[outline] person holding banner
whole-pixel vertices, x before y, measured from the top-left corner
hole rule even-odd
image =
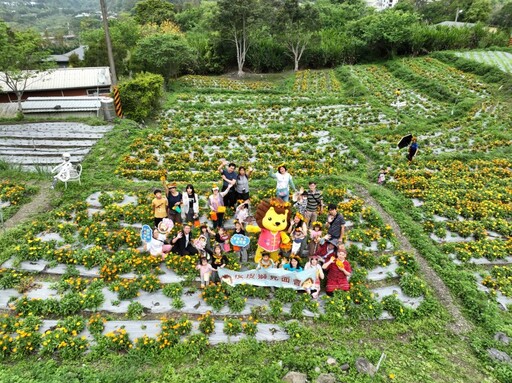
[[[311,295],[314,299],[318,298],[321,288],[321,280],[324,279],[324,273],[322,267],[319,263],[319,256],[311,256],[309,262],[306,263],[304,270],[314,269],[316,272],[316,277],[313,281],[311,287],[306,288],[307,293]]]
[[[217,271],[218,271],[219,268],[225,268],[228,263],[228,259],[224,254],[220,245],[218,244],[214,246],[213,256],[212,267],[214,270],[212,273],[212,279],[211,277],[212,282],[220,282],[220,279]]]
[[[303,269],[300,265],[299,260],[295,257],[291,257],[289,263],[283,263],[282,266],[283,269],[289,271],[294,272],[298,272],[303,271]]]
[[[340,243],[335,256],[331,256],[330,259],[321,267],[327,271],[326,295],[332,296],[335,290],[349,291],[350,287],[348,280],[352,272],[351,265],[346,259],[347,253],[342,243]]]
[[[273,268],[275,267],[275,263],[274,262],[270,257],[270,253],[266,252],[263,252],[260,260],[257,264],[256,270]]]

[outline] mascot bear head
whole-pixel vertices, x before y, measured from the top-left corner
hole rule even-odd
[[[258,205],[255,217],[257,223],[260,228],[264,228],[272,232],[277,232],[286,230],[289,224],[291,216],[291,207],[289,202],[286,202],[279,198],[271,198],[270,201],[266,200],[262,200]]]

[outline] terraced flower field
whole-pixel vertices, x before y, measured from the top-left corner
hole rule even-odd
[[[303,371],[312,382],[323,372],[333,374],[338,381],[505,382],[512,373],[511,367],[489,355],[512,355],[512,345],[499,339],[510,335],[512,244],[511,102],[496,85],[428,56],[370,65],[345,67],[340,70],[309,71],[258,80],[235,80],[225,77],[187,76],[178,80],[165,109],[154,124],[142,129],[124,120],[103,138],[84,161],[88,172],[81,185],[56,198],[55,208],[0,237],[0,305],[6,315],[0,317],[0,357],[13,362],[20,355],[26,358],[88,360],[127,354],[147,367],[146,360],[161,368],[162,356],[172,367],[143,372],[154,380],[211,382],[205,376],[228,382],[278,382],[288,371]],[[315,300],[291,290],[258,287],[215,285],[199,291],[194,257],[169,256],[164,263],[142,252],[139,229],[152,221],[150,205],[153,189],[161,185],[161,178],[177,182],[180,189],[192,181],[200,198],[200,221],[208,222],[206,200],[212,184],[220,181],[217,169],[222,158],[255,169],[250,180],[253,212],[259,201],[275,194],[275,181],[268,176],[268,165],[286,164],[298,188],[316,180],[326,203],[335,203],[347,222],[345,243],[353,270],[350,290]],[[401,137],[410,133],[418,137],[418,156],[410,163],[395,146]],[[357,370],[361,356],[375,365],[383,358],[374,379]],[[230,251],[229,264],[234,270],[254,268],[253,262],[243,263]],[[376,185],[378,169],[388,169],[386,184]],[[233,213],[228,209],[226,226],[231,230]],[[23,374],[14,362],[7,373]],[[250,255],[254,252],[256,236],[251,235]],[[318,220],[326,222],[325,211]]]

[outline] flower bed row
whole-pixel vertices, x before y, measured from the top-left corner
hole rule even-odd
[[[298,93],[314,93],[323,94],[332,92],[333,93],[338,93],[341,88],[339,81],[337,79],[333,70],[325,71],[321,71],[303,70],[295,73],[295,78],[293,88],[293,92]]]
[[[511,162],[504,159],[497,159],[492,161],[474,160],[467,163],[458,162],[420,161],[408,168],[400,168],[394,171],[393,176],[395,180],[391,185],[406,196],[425,200],[422,208],[424,229],[430,233],[435,233],[437,237],[444,239],[448,230],[472,241],[469,242],[446,244],[442,246],[445,252],[454,254],[462,261],[482,257],[492,260],[509,256],[512,252],[512,196],[510,185],[512,177]],[[489,238],[489,232],[493,232],[496,239]],[[440,219],[435,217],[445,217]]]
[[[351,75],[358,79],[364,87],[370,90],[371,94],[385,105],[397,108],[396,102],[402,103],[400,109],[420,116],[424,118],[430,118],[434,117],[440,112],[446,109],[446,105],[442,104],[426,95],[410,87],[406,83],[392,75],[385,67],[376,65],[360,66],[351,66]],[[400,89],[398,98],[395,90]]]
[[[218,89],[232,91],[253,91],[272,90],[276,87],[274,83],[265,81],[251,81],[233,80],[228,78],[207,76],[193,75],[188,75],[180,78],[178,82],[184,84],[191,86],[198,89]]]

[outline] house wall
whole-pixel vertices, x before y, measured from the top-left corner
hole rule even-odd
[[[85,96],[92,95],[99,90],[101,94],[105,94],[110,93],[110,88],[92,88],[88,89],[82,88],[84,89],[74,89],[54,90],[38,91],[24,92],[22,99],[24,100],[29,97],[54,97],[77,96]],[[0,93],[0,103],[17,102],[17,97],[12,91],[7,93]]]

